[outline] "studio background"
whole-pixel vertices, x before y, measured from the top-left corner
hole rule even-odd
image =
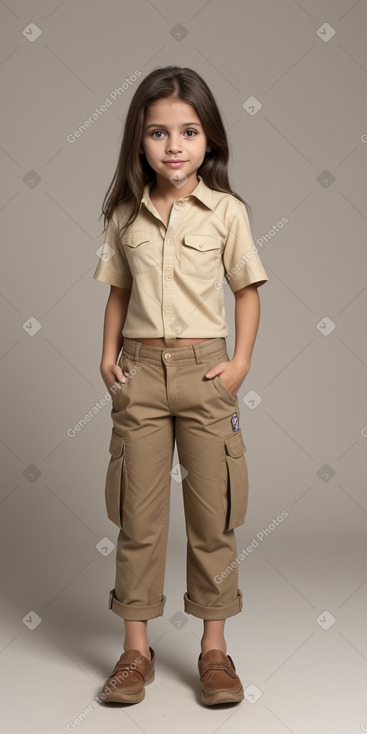
[[[365,313],[366,309],[367,6],[365,1],[305,0],[193,1],[10,0],[0,3],[2,35],[0,62],[2,116],[0,221],[2,232],[0,283],[2,322],[0,361],[2,399],[0,447],[1,467],[1,601],[0,664],[2,671],[2,722],[8,732],[146,732],[250,732],[348,734],[367,730],[366,545],[365,459],[367,442]],[[201,74],[215,95],[230,140],[230,184],[252,207],[252,234],[270,281],[260,287],[261,317],[251,368],[239,392],[241,427],[247,450],[250,492],[246,523],[236,530],[238,550],[253,547],[238,569],[245,608],[226,623],[227,644],[246,691],[241,706],[208,710],[200,705],[197,667],[202,621],[183,612],[186,545],[181,485],[172,478],[170,527],[165,586],[167,600],[164,616],[149,623],[150,641],[158,656],[156,680],[139,707],[91,706],[122,650],[123,622],[107,608],[108,592],[114,585],[114,546],[118,530],[106,517],[104,487],[111,427],[109,402],[80,430],[72,430],[107,392],[99,372],[104,310],[110,287],[92,279],[103,240],[101,205],[116,166],[126,112],[139,81],[158,65],[189,66]],[[234,346],[234,297],[225,285],[226,311],[230,329],[227,345],[231,357]],[[99,107],[98,117],[78,138],[75,133]],[[91,710],[83,723],[73,724],[88,705]]]

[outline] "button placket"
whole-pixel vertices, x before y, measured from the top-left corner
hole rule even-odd
[[[162,311],[163,317],[164,339],[169,340],[168,345],[172,346],[176,338],[176,334],[171,328],[171,324],[175,314],[174,303],[174,272],[175,242],[175,232],[178,222],[182,215],[183,209],[182,203],[178,208],[176,201],[172,207],[169,219],[164,243],[163,256],[163,270],[162,274],[163,284],[163,296]]]

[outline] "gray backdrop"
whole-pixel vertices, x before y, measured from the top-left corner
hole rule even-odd
[[[1,156],[3,179],[1,195],[2,256],[1,278],[2,328],[0,369],[3,390],[1,433],[1,605],[0,661],[4,675],[2,717],[9,731],[63,732],[76,730],[145,732],[236,731],[307,734],[311,731],[337,734],[366,731],[366,530],[365,459],[367,442],[365,313],[366,307],[367,6],[364,0],[314,0],[186,1],[8,0],[0,4],[2,35],[0,71],[3,125]],[[260,288],[261,321],[250,370],[238,394],[250,481],[250,498],[246,523],[236,531],[239,550],[248,549],[239,569],[244,611],[227,621],[227,642],[246,691],[242,705],[211,710],[200,706],[197,666],[202,621],[183,613],[186,550],[181,485],[172,479],[171,521],[165,587],[167,602],[164,616],[149,623],[150,640],[158,656],[156,680],[140,706],[109,709],[97,700],[101,685],[122,651],[123,622],[107,608],[108,591],[114,584],[114,548],[118,529],[106,518],[104,486],[111,426],[110,403],[99,409],[80,431],[74,428],[107,392],[99,373],[104,309],[110,288],[91,279],[103,239],[100,206],[116,165],[126,111],[139,80],[155,67],[174,63],[196,69],[209,84],[219,104],[230,140],[232,186],[252,205],[252,232],[270,281]],[[234,347],[234,298],[226,285],[229,353]],[[76,132],[98,108],[95,118],[78,137]]]

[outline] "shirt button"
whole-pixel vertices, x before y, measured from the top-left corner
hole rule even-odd
[[[168,274],[166,275],[165,276],[165,280],[171,280],[172,278],[172,276]]]
[[[165,311],[165,313],[167,316],[171,316],[172,314],[172,310],[168,308],[166,308]]]
[[[203,244],[199,244],[199,248],[203,248]]]
[[[174,244],[173,243],[173,239],[169,239],[171,238],[167,239],[167,241],[166,241],[168,245]]]
[[[164,355],[166,359],[170,359],[172,355],[170,354],[172,353],[165,353],[165,355]]]

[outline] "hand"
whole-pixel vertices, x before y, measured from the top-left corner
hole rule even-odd
[[[250,368],[250,364],[248,362],[238,361],[234,359],[229,361],[220,363],[208,371],[205,376],[209,378],[212,378],[218,375],[225,385],[230,393],[235,397]]]
[[[125,383],[127,380],[119,365],[115,363],[109,363],[101,362],[100,369],[101,374],[104,382],[109,391],[114,386],[116,382]]]

